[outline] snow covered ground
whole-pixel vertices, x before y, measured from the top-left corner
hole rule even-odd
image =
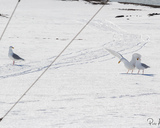
[[[0,123],[0,127],[5,128],[157,128],[160,115],[160,101],[159,103],[160,93],[159,87],[160,79],[159,69],[160,57],[160,42],[160,21],[159,23],[160,15],[149,17],[148,14],[153,13],[159,13],[159,9],[147,7],[131,5],[126,5],[115,3],[111,3],[105,6],[102,10],[77,38],[72,44],[56,62],[24,97],[17,105]],[[93,5],[83,1],[38,0],[24,0],[20,2],[15,14],[3,38],[0,43],[0,87],[0,117],[2,117],[54,59],[102,5]],[[109,48],[119,52],[125,57],[130,60],[133,53],[140,53],[142,56],[142,61],[152,68],[146,70],[144,75],[137,75],[137,70],[132,74],[125,74],[127,71],[123,65],[117,63],[119,60],[108,53],[104,48]],[[1,0],[0,9],[0,13],[9,17],[18,0]],[[8,49],[11,45],[15,47],[14,51],[27,61],[18,62],[13,66],[11,61],[8,57]],[[0,17],[0,32],[2,32],[9,18]],[[150,126],[148,118],[152,118],[154,121]],[[125,17],[118,18],[114,18],[119,15],[123,15]]]

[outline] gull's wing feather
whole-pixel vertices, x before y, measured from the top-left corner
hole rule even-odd
[[[25,60],[17,55],[18,54],[13,53],[12,57],[17,60],[23,60],[23,61]]]
[[[120,59],[124,57],[119,53],[115,51],[110,49],[106,49],[107,51],[116,57],[117,57]]]
[[[149,68],[151,67],[143,63],[140,64],[145,68]]]

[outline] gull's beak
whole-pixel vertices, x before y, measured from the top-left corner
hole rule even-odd
[[[139,58],[136,59],[139,60]]]
[[[119,64],[121,61],[118,62],[118,63]]]
[[[11,48],[14,49],[14,47]]]

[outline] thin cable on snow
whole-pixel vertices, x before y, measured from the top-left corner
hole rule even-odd
[[[82,26],[82,28],[73,38],[63,49],[58,55],[51,63],[49,66],[48,64],[48,66],[40,75],[31,85],[23,94],[14,104],[7,112],[1,119],[0,117],[0,121],[2,121],[11,111],[20,101],[27,93],[28,91],[29,93],[29,91],[38,81],[47,71],[53,64],[63,53],[71,44],[78,36],[86,27],[93,19],[102,9],[105,5],[105,2],[98,10],[90,19],[84,26],[83,28]],[[18,4],[17,5],[18,7]]]
[[[0,36],[0,41],[1,41],[4,34],[13,16],[17,8],[20,1],[21,0],[18,0],[18,1],[9,19],[5,27],[3,32],[2,33],[1,38]]]

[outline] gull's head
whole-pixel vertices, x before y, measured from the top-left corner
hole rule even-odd
[[[132,58],[141,58],[141,55],[137,53],[134,53],[132,56]]]
[[[138,56],[137,61],[141,61],[141,60]]]
[[[12,46],[10,46],[9,49],[14,49],[14,47]]]

